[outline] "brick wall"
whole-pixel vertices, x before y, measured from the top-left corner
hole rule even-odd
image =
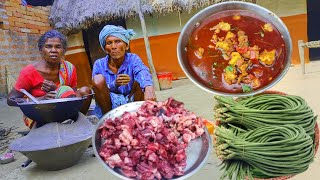
[[[15,78],[19,75],[20,69],[33,61],[42,59],[37,48],[37,43],[39,36],[48,30],[51,29],[48,18],[50,7],[36,7],[22,6],[20,0],[0,0],[0,96],[6,95],[8,93],[7,80],[7,74]]]

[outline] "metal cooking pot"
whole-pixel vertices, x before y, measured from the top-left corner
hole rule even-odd
[[[29,102],[17,103],[18,106],[27,117],[37,122],[37,126],[52,122],[62,122],[68,119],[76,120],[78,117],[78,113],[80,110],[83,103],[86,98],[87,97],[76,97],[72,98],[67,98],[57,99],[38,101],[41,103],[37,104],[33,102]]]
[[[270,88],[282,79],[288,70],[290,66],[291,62],[292,44],[290,35],[288,30],[285,25],[279,17],[269,10],[258,5],[251,3],[235,1],[231,2],[225,2],[216,4],[208,7],[199,12],[192,17],[186,24],[182,30],[178,39],[177,52],[179,63],[181,67],[189,79],[198,86],[202,89],[208,92],[219,95],[230,96],[245,96],[257,94],[262,92]],[[283,38],[285,43],[286,53],[285,66],[281,73],[268,84],[265,86],[259,89],[244,93],[231,93],[221,92],[210,88],[206,86],[200,81],[196,78],[196,76],[192,70],[187,58],[186,47],[194,29],[199,26],[199,24],[208,17],[213,15],[213,14],[222,12],[229,10],[244,10],[249,11],[256,14],[256,16],[260,16],[269,21],[278,29],[281,34]]]

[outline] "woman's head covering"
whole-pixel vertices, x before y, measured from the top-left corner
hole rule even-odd
[[[135,35],[135,32],[131,29],[127,29],[127,30],[120,26],[108,25],[106,25],[101,31],[99,35],[99,41],[102,49],[105,51],[106,39],[108,36],[112,36],[120,38],[122,40],[129,45],[129,41],[131,38],[131,37]]]

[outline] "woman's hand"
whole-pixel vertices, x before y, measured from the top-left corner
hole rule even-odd
[[[130,76],[126,74],[118,74],[116,80],[115,85],[118,87],[123,85],[127,85],[130,81]]]
[[[49,91],[49,92],[40,98],[40,100],[44,100],[55,99],[57,94],[57,92],[55,91]]]
[[[47,92],[54,91],[58,88],[56,84],[52,81],[46,80],[45,81],[44,79],[43,84],[41,88],[43,91]]]
[[[152,86],[146,86],[144,90],[144,100],[147,100],[156,101],[156,97],[154,87]]]

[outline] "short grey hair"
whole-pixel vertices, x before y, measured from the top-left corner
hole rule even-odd
[[[44,45],[47,40],[47,39],[52,38],[59,38],[63,47],[64,51],[65,52],[66,52],[67,46],[67,39],[63,34],[56,30],[50,30],[48,31],[41,36],[38,41],[38,47],[40,52],[44,46]]]

